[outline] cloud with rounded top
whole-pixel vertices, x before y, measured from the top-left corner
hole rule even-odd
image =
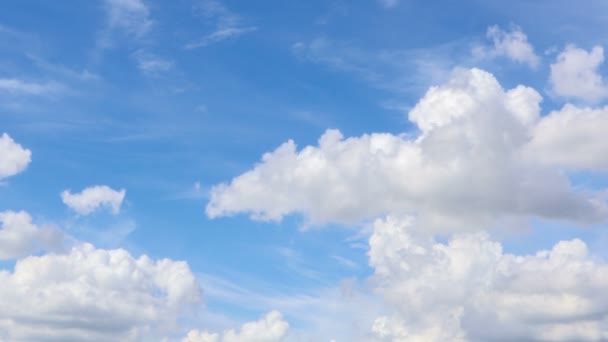
[[[73,193],[69,190],[64,190],[61,194],[61,196],[63,203],[80,215],[88,215],[102,208],[108,208],[114,216],[119,213],[126,194],[126,189],[115,190],[105,185],[96,185],[84,189],[79,193]]]

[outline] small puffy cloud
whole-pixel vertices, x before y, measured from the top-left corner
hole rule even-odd
[[[49,226],[38,226],[33,223],[30,215],[26,212],[22,211],[19,212],[9,211],[0,212],[0,221],[1,225],[0,232],[0,260],[5,259],[13,259],[29,255],[44,250],[55,250],[60,249],[65,235],[59,230]]]
[[[431,88],[409,113],[409,118],[418,128],[420,133],[417,137],[379,133],[346,138],[337,130],[329,130],[320,138],[317,146],[308,146],[298,151],[293,141],[288,141],[272,152],[266,154],[253,169],[235,178],[229,183],[217,185],[211,189],[207,215],[211,218],[245,212],[260,220],[279,220],[292,213],[302,214],[312,223],[356,223],[387,214],[417,215],[427,229],[447,230],[483,228],[500,218],[537,217],[583,221],[605,220],[608,214],[606,203],[597,199],[600,195],[576,190],[557,167],[548,167],[539,160],[524,158],[539,119],[541,96],[533,89],[521,85],[505,91],[491,74],[477,69],[457,71],[444,85]]]
[[[0,180],[17,174],[25,170],[31,161],[31,150],[24,148],[13,140],[8,134],[4,133],[0,137]]]
[[[371,330],[383,341],[545,341],[602,341],[608,339],[608,296],[604,290],[608,285],[608,264],[589,255],[586,244],[578,239],[557,242],[550,250],[543,250],[531,255],[516,255],[504,253],[501,244],[490,240],[486,234],[455,235],[446,243],[440,243],[429,237],[413,233],[415,221],[388,218],[376,221],[370,241],[370,264],[375,270],[373,280],[377,287],[375,292],[382,296],[392,314],[376,318]]]
[[[515,26],[510,31],[506,31],[495,25],[488,28],[486,35],[488,39],[492,41],[493,45],[492,47],[479,46],[474,48],[473,55],[479,58],[488,58],[505,57],[518,63],[526,64],[532,68],[537,68],[540,62],[540,59],[535,52],[533,46],[529,43],[526,35],[519,27]]]
[[[289,325],[283,318],[280,312],[276,311],[272,311],[256,321],[248,322],[242,325],[238,331],[233,329],[226,330],[222,333],[211,333],[206,331],[192,330],[188,334],[181,342],[277,342],[284,341],[288,333]]]
[[[608,86],[598,70],[604,61],[604,51],[602,47],[596,46],[589,51],[569,45],[558,55],[555,63],[551,65],[550,82],[552,86],[553,92],[557,95],[569,98],[576,98],[592,102],[598,101],[608,96]]]
[[[75,247],[67,254],[49,254],[41,256],[33,256],[17,261],[13,271],[0,271],[0,341],[140,341],[145,333],[163,325],[173,323],[182,310],[200,302],[200,290],[187,263],[167,259],[153,260],[146,256],[136,258],[123,249],[111,250],[97,249],[87,243]]]
[[[604,171],[608,170],[608,139],[605,138],[608,131],[608,107],[596,108],[583,108],[568,104],[561,109],[543,117],[534,129],[533,138],[527,149],[527,158],[539,161],[547,165],[567,168],[577,170],[597,170]]]
[[[126,189],[115,190],[105,185],[98,185],[85,188],[82,192],[73,194],[68,190],[64,190],[61,194],[61,196],[63,203],[79,214],[82,215],[88,215],[101,208],[108,208],[115,215],[119,213],[126,193]]]

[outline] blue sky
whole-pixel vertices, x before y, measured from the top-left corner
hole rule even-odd
[[[432,335],[433,328],[451,331],[452,326],[429,309],[429,323],[410,323],[412,303],[395,304],[415,277],[381,273],[384,266],[413,263],[406,249],[417,244],[431,251],[430,240],[449,249],[450,241],[474,241],[484,246],[500,244],[505,255],[535,256],[563,241],[581,240],[588,249],[594,280],[606,275],[608,152],[602,133],[608,125],[606,69],[603,55],[606,3],[587,0],[573,7],[569,1],[409,1],[403,0],[246,2],[223,0],[116,0],[47,2],[26,0],[4,4],[0,17],[0,132],[11,136],[0,165],[0,211],[27,212],[37,227],[51,227],[64,241],[49,248],[48,233],[24,253],[8,253],[17,240],[0,241],[1,263],[10,276],[15,264],[32,256],[56,258],[90,243],[99,251],[128,250],[130,260],[146,254],[153,260],[185,261],[203,294],[195,304],[179,310],[167,321],[127,322],[124,329],[83,328],[72,336],[53,323],[43,326],[50,340],[122,339],[180,341],[330,341],[495,341],[497,337],[470,326],[479,313],[465,303],[460,306],[465,314],[453,335]],[[603,308],[596,319],[571,318],[572,326],[529,326],[522,323],[495,323],[497,331],[514,328],[516,339],[530,341],[608,341],[608,312]],[[0,309],[0,339],[29,341],[42,338],[31,334],[32,327]],[[267,312],[280,312],[280,319],[268,314],[273,323],[289,322],[289,331],[264,338],[246,334],[245,321],[257,322]],[[582,301],[605,283],[598,279],[592,289],[560,289]],[[191,330],[219,332],[214,340],[183,337]],[[576,335],[578,323],[592,325],[597,334]],[[402,235],[390,238],[398,245],[382,245],[393,224]],[[292,140],[297,147],[292,151],[275,150]],[[31,151],[31,161],[18,162],[25,149]],[[232,340],[224,330],[233,328],[241,336]],[[71,202],[61,195],[64,191],[77,197]],[[520,93],[508,92],[520,85],[528,87]],[[336,138],[329,129],[339,129],[343,138]],[[5,217],[2,228],[8,232],[9,219]],[[56,314],[50,309],[40,317]]]

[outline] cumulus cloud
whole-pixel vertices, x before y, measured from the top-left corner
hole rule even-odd
[[[41,256],[32,256],[19,260],[12,271],[0,271],[0,341],[140,341],[145,333],[175,320],[183,309],[198,303],[200,298],[200,290],[187,263],[165,259],[155,261],[146,256],[135,258],[123,249],[111,250],[96,249],[91,244],[83,244],[73,248],[68,254],[49,254]]]
[[[248,322],[242,325],[238,331],[233,329],[226,330],[222,333],[212,333],[207,331],[191,330],[181,342],[277,342],[284,341],[288,333],[289,325],[283,318],[280,312],[276,311],[272,311],[256,321]]]
[[[17,174],[25,170],[31,161],[31,150],[24,148],[13,140],[7,133],[3,133],[0,139],[0,180]]]
[[[555,111],[544,117],[540,121],[534,128],[533,138],[527,149],[527,157],[549,165],[578,170],[587,170],[604,171],[608,170],[608,141],[605,137],[608,130],[608,107],[596,108],[580,107],[568,104],[560,110]]]
[[[493,42],[493,47],[488,47],[478,46],[473,51],[474,56],[484,58],[505,57],[519,63],[526,64],[532,68],[537,68],[540,62],[540,58],[536,54],[533,47],[528,41],[528,39],[524,32],[518,27],[513,27],[510,31],[506,31],[495,25],[488,28],[486,35],[488,39]]]
[[[572,98],[576,98],[592,102],[600,100],[608,96],[608,86],[603,78],[599,73],[599,68],[604,61],[604,51],[602,47],[596,46],[589,51],[569,45],[559,54],[555,63],[551,65],[550,82],[556,95]]]
[[[0,235],[0,259],[12,259],[26,256],[44,250],[57,250],[61,248],[62,242],[64,235],[61,231],[50,226],[38,226],[33,223],[30,215],[26,212],[22,211],[19,212],[9,211],[0,212],[0,220],[1,224]]]
[[[377,285],[376,291],[392,310],[391,314],[377,318],[371,329],[380,340],[393,341],[600,341],[608,339],[608,296],[604,290],[608,285],[608,264],[595,259],[589,254],[585,243],[577,239],[557,242],[551,250],[543,250],[531,255],[516,255],[504,253],[500,243],[492,241],[483,233],[453,236],[448,243],[440,243],[429,237],[412,233],[415,220],[388,218],[376,222],[370,241],[370,264],[375,270],[374,281]]]
[[[105,185],[97,185],[86,188],[79,193],[72,194],[70,190],[64,190],[61,194],[61,196],[63,203],[79,214],[82,215],[88,215],[101,208],[108,208],[115,215],[119,213],[126,193],[126,189],[115,190]]]
[[[207,215],[212,218],[247,211],[255,220],[279,220],[291,213],[303,214],[312,223],[353,223],[387,214],[415,214],[426,229],[483,228],[495,219],[518,217],[537,217],[583,221],[605,220],[607,213],[606,202],[598,199],[599,194],[577,191],[559,169],[525,157],[539,118],[541,96],[533,89],[521,85],[505,91],[491,74],[477,69],[457,71],[446,84],[431,88],[409,113],[409,119],[420,129],[417,137],[378,133],[345,139],[338,130],[328,130],[319,140],[318,146],[308,146],[298,151],[293,141],[288,141],[274,151],[264,155],[261,162],[251,170],[233,179],[230,183],[217,185],[211,189]]]

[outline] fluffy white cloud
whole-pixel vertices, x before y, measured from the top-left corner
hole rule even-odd
[[[0,179],[15,175],[25,170],[31,161],[31,151],[22,147],[22,146],[14,141],[7,133],[3,133],[0,139]]]
[[[226,330],[222,333],[211,333],[206,331],[192,330],[181,342],[279,342],[284,340],[288,333],[289,325],[278,311],[271,311],[259,320],[243,324],[238,331],[232,329]]]
[[[382,340],[397,341],[605,341],[608,337],[608,295],[605,290],[608,286],[608,264],[589,256],[585,243],[579,240],[560,241],[550,250],[544,250],[532,255],[515,255],[503,253],[500,243],[490,241],[486,234],[456,235],[446,243],[439,243],[430,238],[412,233],[413,220],[388,219],[376,221],[373,235],[370,239],[370,265],[375,268],[374,280],[378,286],[377,292],[393,310],[391,315],[377,318],[371,329]]]
[[[608,107],[596,108],[597,109],[583,108],[568,104],[560,110],[551,113],[541,119],[534,129],[533,138],[527,149],[527,157],[546,164],[573,169],[601,170],[608,171],[608,139],[605,138],[608,131]]]
[[[608,86],[603,78],[599,73],[599,67],[604,61],[604,52],[602,47],[596,46],[589,51],[569,45],[559,54],[555,63],[551,65],[550,82],[552,85],[554,93],[561,96],[573,98],[579,98],[588,101],[598,101],[608,96]]]
[[[17,262],[12,272],[0,270],[0,341],[140,341],[145,332],[174,321],[182,309],[199,302],[200,292],[194,276],[186,263],[164,259],[155,261],[145,256],[135,258],[124,250],[107,250],[95,249],[92,245],[84,244],[73,248],[69,254],[52,254],[28,257]]]
[[[44,226],[40,227],[34,224],[30,215],[26,212],[22,211],[19,212],[9,211],[0,212],[0,220],[1,224],[0,235],[0,259],[10,259],[22,257],[43,250],[58,250],[62,245],[64,234],[59,230],[49,226]]]
[[[319,146],[308,146],[297,152],[294,141],[288,141],[272,152],[264,155],[261,162],[251,170],[235,178],[229,183],[212,187],[207,213],[210,218],[248,211],[254,219],[277,220],[291,213],[302,213],[313,223],[333,222],[352,223],[390,213],[417,215],[425,229],[480,228],[496,219],[514,217],[539,217],[585,221],[604,220],[608,214],[606,203],[593,194],[576,191],[559,169],[525,157],[540,114],[540,95],[533,89],[521,86],[505,91],[491,74],[477,69],[456,71],[451,80],[442,86],[432,87],[409,113],[409,119],[420,129],[420,135],[414,138],[389,134],[373,134],[345,139],[337,130],[328,130],[319,140]]]
[[[102,186],[97,185],[85,188],[82,192],[73,194],[68,190],[64,190],[61,194],[62,202],[80,215],[88,215],[101,208],[109,208],[113,214],[118,214],[126,193],[126,189],[116,190],[104,185]]]
[[[492,26],[488,28],[486,35],[488,39],[492,40],[493,44],[492,48],[482,47],[477,47],[473,50],[473,54],[477,57],[487,58],[506,57],[516,62],[526,64],[532,68],[537,68],[541,60],[536,54],[533,47],[528,41],[527,37],[520,27],[513,27],[511,31],[505,31],[496,26]]]

